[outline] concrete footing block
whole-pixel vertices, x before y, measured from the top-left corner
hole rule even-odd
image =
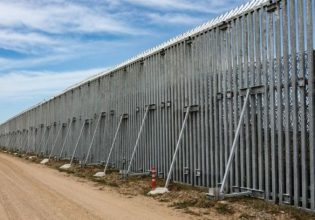
[[[169,191],[167,188],[163,187],[159,187],[149,192],[148,195],[156,195],[168,193]]]
[[[42,164],[43,164],[43,165],[49,162],[49,160],[50,159],[46,158],[44,159],[39,163]]]
[[[70,168],[71,166],[71,164],[65,164],[61,166],[60,169],[64,169],[65,170]]]
[[[104,177],[105,175],[105,173],[103,172],[98,172],[93,176],[96,177]]]

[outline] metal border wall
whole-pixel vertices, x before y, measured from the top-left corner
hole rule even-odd
[[[250,89],[250,100],[240,132],[240,136],[228,181],[228,190],[232,192],[253,191],[255,196],[276,202],[290,204],[307,209],[315,210],[315,157],[314,122],[315,118],[314,89],[314,37],[313,22],[314,1],[310,0],[284,0],[274,1],[256,0],[233,10],[214,20],[138,56],[108,71],[70,88],[63,93],[20,114],[0,126],[0,145],[22,151],[49,154],[55,144],[53,155],[70,158],[81,128],[84,122],[83,136],[75,156],[79,160],[84,160],[99,117],[101,116],[88,160],[90,164],[104,161],[108,154],[117,125],[122,114],[128,114],[126,118],[121,124],[110,165],[120,169],[125,169],[129,162],[145,110],[148,105],[155,106],[155,110],[148,113],[132,166],[133,172],[144,172],[155,165],[161,177],[166,177],[187,106],[191,106],[194,110],[189,117],[174,170],[173,180],[196,186],[217,187],[222,179],[242,107],[246,90]]]

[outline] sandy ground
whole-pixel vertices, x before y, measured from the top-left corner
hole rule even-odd
[[[40,165],[34,164],[0,153],[0,219],[4,220],[8,219],[17,220],[21,219],[32,220],[56,219],[60,220],[65,219],[134,219],[190,219],[187,215],[182,214],[166,207],[156,201],[142,197],[127,198],[109,190],[100,190],[99,187],[88,182],[82,181],[74,177],[64,177],[67,175]]]

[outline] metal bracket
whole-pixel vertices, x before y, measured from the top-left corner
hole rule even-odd
[[[270,4],[266,6],[267,10],[267,12],[271,12],[269,13],[276,11],[276,10],[278,6],[278,2],[272,2],[274,3],[270,2]]]
[[[189,45],[190,46],[193,42],[193,38],[192,37],[188,37],[185,41],[187,45]]]
[[[247,191],[243,192],[234,193],[226,194],[221,194],[220,197],[221,195],[223,199],[226,198],[240,197],[244,196],[248,196],[252,195],[252,192],[250,191]]]
[[[161,108],[165,108],[165,102],[161,102]]]
[[[184,175],[189,175],[189,170],[190,172],[189,168],[190,167],[184,167]]]
[[[228,28],[228,23],[225,21],[223,21],[222,24],[219,25],[219,29],[223,31],[227,30]]]
[[[306,85],[306,79],[304,77],[300,77],[299,79],[298,77],[298,86],[301,87],[305,87]]]
[[[165,48],[164,50],[163,48],[160,52],[161,57],[162,56],[165,56],[166,52]]]
[[[101,115],[101,117],[106,117],[106,112],[102,112]]]
[[[62,127],[66,127],[67,125],[67,123],[62,123]]]
[[[156,110],[156,105],[154,104],[149,104],[151,105],[147,105],[144,107],[148,107],[148,110]]]
[[[110,115],[114,115],[115,113],[114,109],[113,111],[112,109],[110,112]]]
[[[219,100],[222,100],[223,98],[223,94],[221,93],[217,93],[216,97],[218,101]]]
[[[164,179],[164,172],[159,172],[158,174],[158,178],[163,179]]]
[[[226,98],[229,99],[233,98],[233,92],[231,91],[227,91],[226,94]]]
[[[73,120],[74,123],[77,119],[76,118],[76,117],[73,117],[72,121]]]
[[[250,95],[253,95],[265,93],[265,86],[263,85],[255,85],[257,86],[253,86],[248,88],[244,88],[240,89],[240,96],[245,96],[247,92],[248,89],[250,89]]]
[[[167,101],[166,103],[166,107],[171,107],[171,101]]]
[[[125,113],[125,114],[122,115],[122,119],[128,119],[129,117],[129,115]]]
[[[200,110],[200,106],[198,105],[193,105],[189,106],[190,107],[189,110],[190,113],[195,112],[201,111]],[[188,108],[188,106],[186,106],[184,108],[184,113],[186,113]]]
[[[142,58],[140,60],[140,65],[144,65],[144,60],[146,59]]]
[[[200,177],[201,175],[201,170],[200,169],[196,169],[195,171],[195,175],[196,177]]]
[[[292,197],[288,194],[283,194],[284,202],[283,200],[284,204],[291,205],[292,201]]]

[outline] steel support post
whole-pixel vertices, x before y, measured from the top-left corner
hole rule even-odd
[[[93,145],[97,130],[98,130],[100,121],[101,121],[102,115],[102,114],[101,112],[97,121],[96,126],[93,133],[92,139],[90,143],[86,157],[84,162],[83,165],[84,167],[87,163],[87,161],[90,154],[91,149]]]
[[[52,155],[58,140],[59,136],[61,133],[62,127],[63,129],[63,125],[61,122],[61,124],[56,137],[55,139],[50,153],[49,156],[48,160],[50,160],[50,159]]]
[[[47,147],[52,131],[51,133],[52,128],[49,128],[48,135],[48,137],[45,143],[44,148],[44,155],[46,150],[47,152]]]
[[[80,131],[79,137],[78,138],[73,152],[71,157],[70,164],[71,165],[72,165],[75,155],[75,154],[77,150],[77,148],[79,144],[83,131],[86,124],[86,121],[84,121]]]
[[[184,120],[182,126],[179,136],[176,146],[175,151],[173,155],[173,157],[168,174],[167,179],[165,184],[165,188],[169,188],[168,187],[172,174],[174,165],[176,160],[177,154],[178,153],[181,142],[185,127],[186,127],[187,122],[190,112],[190,110],[191,106],[188,106],[186,112]]]
[[[239,139],[239,135],[240,131],[243,121],[244,117],[247,107],[250,93],[250,89],[247,89],[247,91],[243,107],[237,129],[235,135],[229,158],[227,163],[223,179],[221,185],[220,190],[220,194],[223,194],[226,182],[231,166],[232,160],[234,157],[238,139]]]
[[[60,152],[59,159],[62,158],[62,155],[64,151],[65,145],[71,129],[73,123],[73,119],[71,119],[71,121],[67,130],[67,132],[65,138],[63,142],[61,151]]]
[[[114,138],[112,142],[111,149],[110,147],[109,155],[108,155],[104,169],[104,174],[106,174],[106,171],[108,167],[109,162],[113,149],[114,148],[117,137],[119,131],[123,120],[125,115],[121,115],[117,128],[115,133]]]
[[[131,168],[132,162],[134,158],[137,148],[141,135],[145,122],[146,121],[150,106],[147,106],[146,111],[145,109],[145,113],[143,117],[139,132],[138,133],[138,134],[135,145],[134,146],[132,154],[130,160],[127,171],[126,171],[125,175],[127,176],[129,173]]]

